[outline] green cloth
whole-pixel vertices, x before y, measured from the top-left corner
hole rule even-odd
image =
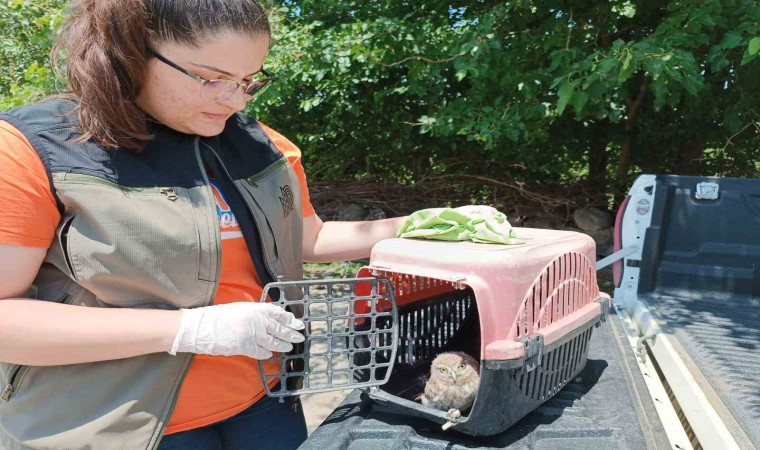
[[[411,214],[397,232],[397,237],[406,238],[419,238],[450,241],[471,241],[480,243],[517,244],[514,231],[508,221],[506,215],[491,207],[485,206],[464,206],[457,208],[435,208],[420,210]]]

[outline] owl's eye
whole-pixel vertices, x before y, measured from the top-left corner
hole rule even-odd
[[[461,363],[458,367],[458,371],[459,369],[460,371],[465,369],[466,368],[466,364],[465,363]]]
[[[446,372],[446,368],[442,367],[440,368],[439,369],[440,373],[445,374]]]

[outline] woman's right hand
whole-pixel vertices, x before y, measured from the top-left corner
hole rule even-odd
[[[228,356],[235,355],[243,355],[257,359],[269,359],[273,352],[286,352],[292,350],[292,343],[304,342],[304,336],[296,330],[304,330],[304,323],[296,318],[293,314],[273,304],[249,302],[232,303],[182,310],[181,322],[170,353],[174,355],[178,352],[187,352],[199,354]]]

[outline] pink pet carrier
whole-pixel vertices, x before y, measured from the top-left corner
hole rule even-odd
[[[471,435],[490,435],[502,432],[555,394],[585,367],[588,343],[594,326],[607,318],[609,297],[599,292],[596,281],[594,241],[589,237],[576,232],[518,228],[517,245],[500,245],[401,239],[383,240],[373,248],[369,266],[360,270],[357,279],[272,283],[269,288],[299,286],[303,292],[302,298],[290,299],[285,295],[275,296],[274,301],[284,306],[303,306],[303,318],[309,325],[304,350],[279,357],[282,364],[278,373],[265,373],[264,380],[281,379],[280,388],[269,395],[278,396],[351,388],[364,388],[367,397],[392,413],[421,417]],[[459,418],[423,405],[413,399],[423,391],[432,360],[442,352],[463,351],[481,361],[480,386],[472,408]],[[288,389],[288,378],[303,377],[303,389]],[[294,366],[303,370],[287,369]]]

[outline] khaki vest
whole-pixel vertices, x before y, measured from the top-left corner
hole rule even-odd
[[[62,215],[55,237],[29,295],[34,299],[90,307],[179,309],[210,305],[218,287],[220,264],[220,230],[215,202],[204,167],[221,183],[239,223],[262,282],[302,279],[302,217],[300,191],[294,170],[256,122],[239,113],[231,118],[222,134],[211,139],[183,134],[155,123],[151,131],[155,137],[142,152],[103,149],[91,142],[72,142],[78,135],[75,116],[65,114],[77,105],[71,101],[58,99],[16,109],[0,117],[20,130],[28,138],[45,165]],[[103,362],[48,367],[24,366],[0,363],[0,383],[4,386],[0,403],[0,448],[79,449],[151,449],[157,447],[175,403],[178,391],[193,356],[187,354],[171,355],[164,353]]]

